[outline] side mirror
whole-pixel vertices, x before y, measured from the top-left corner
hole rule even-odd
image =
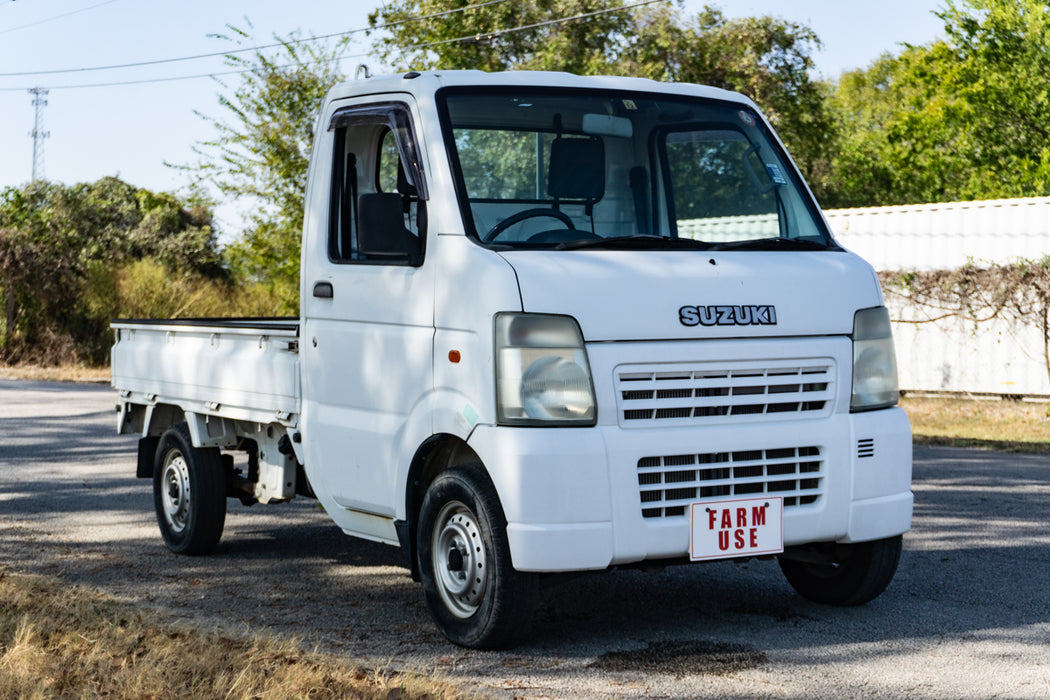
[[[360,252],[369,257],[397,259],[402,259],[414,266],[421,264],[422,258],[421,237],[414,234],[406,228],[401,197],[398,193],[366,193],[359,196],[359,220],[358,239]]]

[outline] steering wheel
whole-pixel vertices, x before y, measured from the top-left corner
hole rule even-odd
[[[499,222],[488,231],[483,237],[483,241],[490,242],[494,240],[512,226],[529,218],[542,217],[550,217],[558,220],[570,230],[576,230],[570,217],[563,212],[552,208],[534,208],[518,212]]]

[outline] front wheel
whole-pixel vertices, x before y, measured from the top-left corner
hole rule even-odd
[[[183,423],[170,428],[160,438],[154,464],[153,486],[156,515],[163,538],[171,551],[182,554],[206,554],[214,549],[222,534],[226,512],[225,474],[219,450],[215,448],[196,448],[192,446],[187,426]]]
[[[514,571],[506,531],[506,521],[494,487],[480,464],[454,468],[438,476],[427,490],[420,512],[417,541],[419,571],[428,608],[441,631],[452,642],[470,648],[489,649],[510,646],[527,631],[537,600],[537,583],[535,575]]]
[[[833,545],[833,557],[828,563],[817,563],[783,558],[779,559],[780,566],[788,582],[800,595],[814,602],[840,606],[854,606],[866,603],[880,595],[887,587],[895,574],[899,562],[902,546],[902,536],[851,544]]]

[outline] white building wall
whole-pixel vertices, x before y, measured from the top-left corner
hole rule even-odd
[[[1050,254],[1050,197],[831,210],[824,212],[833,232],[841,244],[865,258],[879,270],[917,269],[922,270],[959,268],[968,262],[1010,262],[1019,258],[1038,259]]]
[[[932,322],[914,323],[905,322],[929,317],[927,310],[887,295],[887,305],[894,320],[894,335],[901,389],[910,391],[1050,397],[1050,381],[1043,355],[1042,329],[997,321],[976,324],[956,316]]]
[[[1050,197],[833,210],[824,212],[839,243],[867,259],[879,270],[919,270],[952,269],[968,264],[1009,263],[1021,258],[1037,260],[1050,254]],[[957,317],[927,322],[934,314],[891,293],[885,295],[893,323],[902,390],[1033,396],[1050,396],[1042,329],[997,321],[977,324]]]

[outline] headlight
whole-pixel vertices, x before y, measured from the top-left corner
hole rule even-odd
[[[896,361],[888,312],[885,306],[859,310],[855,315],[853,334],[853,371],[851,411],[855,412],[888,407],[897,404],[899,393]]]
[[[496,316],[495,327],[496,379],[498,422],[503,425],[536,425],[591,426],[597,422],[594,392],[587,357],[579,327],[573,318],[565,316],[513,313],[503,313]]]

